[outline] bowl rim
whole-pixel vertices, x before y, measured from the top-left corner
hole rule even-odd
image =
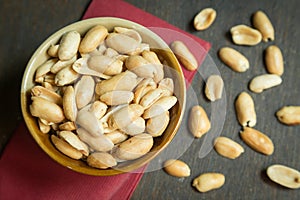
[[[177,133],[183,118],[184,113],[186,105],[186,87],[185,80],[182,69],[177,59],[174,54],[164,40],[160,37],[154,32],[146,27],[133,21],[121,18],[113,17],[95,17],[74,22],[54,32],[44,40],[34,52],[28,62],[24,71],[21,86],[21,93],[20,91],[21,99],[21,109],[23,118],[25,122],[26,126],[29,131],[31,135],[42,150],[55,161],[65,167],[69,168],[74,171],[84,174],[98,176],[106,176],[115,175],[123,173],[130,172],[142,167],[147,164],[153,159],[162,151],[167,147]],[[83,24],[86,26],[93,25],[105,21],[107,21],[116,23],[121,22],[131,26],[133,28],[138,28],[146,31],[156,41],[163,47],[176,63],[177,66],[176,69],[179,73],[180,82],[182,86],[179,91],[183,94],[180,105],[181,113],[179,117],[178,122],[173,130],[169,140],[164,144],[162,148],[155,152],[144,161],[140,162],[143,164],[138,164],[138,166],[131,170],[130,165],[121,169],[123,170],[118,170],[113,168],[103,169],[83,170],[79,170],[77,167],[73,168],[65,163],[63,159],[58,159],[56,154],[50,150],[48,148],[39,138],[35,133],[33,125],[30,123],[32,117],[28,111],[27,99],[28,87],[27,85],[29,81],[30,72],[35,65],[36,58],[46,47],[48,49],[47,44],[70,29],[75,29]],[[100,171],[97,173],[95,172]]]

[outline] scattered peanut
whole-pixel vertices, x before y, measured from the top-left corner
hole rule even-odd
[[[239,144],[232,140],[226,137],[219,137],[215,139],[215,145],[214,147],[217,152],[221,155],[227,158],[234,159],[238,157],[244,152],[244,148]]]
[[[267,89],[280,85],[282,82],[282,80],[280,76],[275,74],[264,74],[255,77],[250,81],[249,88],[252,92],[259,93],[263,92],[266,88]]]
[[[207,115],[205,111],[201,106],[197,105],[195,106],[193,106],[190,112],[189,119],[189,129],[194,136],[194,137],[199,138],[209,131],[211,127],[211,124]]]
[[[228,47],[224,47],[219,50],[219,56],[222,61],[233,70],[237,72],[245,72],[248,68],[249,70],[249,62],[247,58],[235,49]]]
[[[250,27],[246,25],[239,25],[232,27],[230,30],[232,37],[233,42],[236,44],[241,45],[245,45],[252,46],[256,45],[261,42],[262,38],[262,37],[261,33],[257,30]]]
[[[255,129],[247,127],[243,127],[244,130],[240,132],[240,135],[244,142],[256,151],[266,155],[270,155],[273,154],[274,150],[274,146],[272,141],[268,136],[261,132]]]
[[[215,20],[217,12],[212,8],[206,8],[202,10],[195,16],[194,21],[194,26],[196,30],[204,30],[209,28]]]
[[[275,182],[283,186],[288,188],[295,189],[300,188],[300,172],[296,170],[286,166],[278,164],[274,164],[274,165],[268,167],[267,170],[267,174],[270,179]]]
[[[280,49],[276,45],[272,45],[268,47],[267,48],[265,51],[265,62],[267,71],[272,74],[276,74],[280,76],[283,74],[284,70],[284,66],[283,57]]]
[[[261,32],[263,41],[265,42],[272,41],[275,39],[275,33],[274,28],[267,15],[262,11],[258,11],[254,13],[253,18],[253,26]]]
[[[205,90],[206,97],[211,101],[213,102],[217,100],[222,98],[223,89],[224,85],[223,79],[218,75],[211,75],[207,80]]]
[[[239,123],[243,126],[247,126],[252,127],[256,125],[256,113],[253,99],[252,98],[247,92],[244,92],[240,93],[236,100],[235,105],[236,112]]]
[[[164,170],[170,175],[177,177],[186,177],[190,176],[190,169],[188,165],[184,162],[180,160],[170,159],[171,160],[167,160],[164,164]]]
[[[276,112],[276,115],[279,121],[287,125],[299,125],[300,123],[300,106],[285,106]]]
[[[223,174],[219,173],[204,173],[194,179],[192,185],[200,192],[207,192],[212,190],[217,189],[223,186],[225,182],[225,177]]]

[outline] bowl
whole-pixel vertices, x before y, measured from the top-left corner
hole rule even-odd
[[[186,89],[184,77],[180,66],[175,56],[168,46],[160,37],[150,30],[134,22],[123,19],[110,17],[102,17],[98,18],[93,18],[76,22],[60,29],[45,40],[34,53],[28,63],[24,72],[21,88],[21,107],[24,120],[30,133],[36,142],[45,153],[58,163],[70,169],[83,174],[98,176],[107,176],[119,174],[127,172],[131,172],[145,165],[157,156],[160,152],[164,150],[174,137],[181,123],[185,108],[186,96]],[[165,70],[165,76],[173,78],[175,89],[174,94],[178,100],[176,104],[170,111],[170,121],[168,126],[162,136],[154,138],[154,144],[151,150],[144,156],[134,160],[119,163],[116,167],[105,169],[99,169],[88,166],[86,162],[82,160],[75,160],[66,156],[56,149],[52,143],[50,138],[50,134],[45,134],[40,131],[38,126],[37,119],[31,115],[29,108],[31,102],[30,95],[30,90],[35,85],[34,78],[36,69],[49,58],[47,51],[51,44],[57,44],[64,33],[72,30],[76,30],[82,35],[87,32],[90,28],[99,24],[104,26],[111,32],[115,26],[119,26],[127,28],[133,28],[139,32],[144,42],[149,43],[151,50],[155,51],[167,64],[173,70]]]

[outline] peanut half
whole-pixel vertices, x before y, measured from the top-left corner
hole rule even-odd
[[[300,106],[285,106],[276,112],[276,115],[279,121],[287,125],[299,125],[300,123]]]
[[[219,50],[219,58],[228,66],[233,70],[237,72],[245,72],[248,68],[249,70],[249,62],[247,58],[242,54],[236,50],[232,48],[228,47],[224,47]]]
[[[267,174],[270,179],[275,182],[279,184],[288,188],[295,189],[300,188],[300,172],[296,170],[286,166],[278,164],[274,164],[274,165],[268,167],[267,170]]]
[[[261,32],[263,41],[266,42],[270,41],[269,40],[273,41],[275,38],[275,33],[274,28],[267,15],[262,11],[258,11],[254,13],[252,21],[253,22],[253,26]]]
[[[282,82],[282,80],[280,76],[275,74],[264,74],[255,77],[250,81],[249,88],[252,92],[259,93],[263,92],[266,89],[270,89],[268,88],[274,87],[281,84]]]
[[[215,139],[215,145],[214,147],[217,152],[221,155],[227,158],[234,159],[238,157],[244,152],[244,148],[239,144],[231,139],[226,137],[219,137]]]
[[[232,27],[230,30],[232,37],[233,42],[236,44],[241,45],[245,45],[252,46],[256,45],[261,42],[262,38],[262,37],[261,33],[257,30],[250,27],[246,25],[239,25]]]
[[[192,185],[200,192],[207,192],[214,189],[217,189],[223,186],[225,182],[225,177],[223,174],[219,173],[204,173],[194,179]]]
[[[76,31],[71,31],[69,32],[68,32],[63,35],[59,45],[58,52],[58,56],[60,60],[68,60],[75,56],[78,50],[81,38],[80,34]]]
[[[186,69],[192,71],[197,69],[198,65],[198,63],[195,57],[194,56],[185,44],[181,41],[175,41],[171,43],[170,47],[179,61],[183,64]]]
[[[186,177],[190,176],[190,169],[188,165],[184,162],[180,160],[170,159],[171,160],[167,160],[164,164],[164,170],[170,175],[177,177]]]
[[[253,99],[252,98],[247,92],[244,92],[240,93],[236,100],[235,105],[236,112],[239,123],[243,126],[247,126],[251,127],[255,126],[257,121],[256,117],[256,113]]]
[[[209,100],[213,102],[217,100],[222,98],[223,89],[224,85],[223,79],[218,75],[210,75],[212,76],[208,77],[206,84],[205,91],[206,96]]]
[[[194,21],[194,26],[196,30],[204,30],[210,27],[215,20],[216,18],[216,11],[212,8],[206,8],[202,10],[195,16]]]
[[[193,135],[197,138],[199,138],[210,130],[211,126],[211,124],[205,111],[201,106],[197,105],[195,107],[194,105],[190,112],[189,119],[189,129]]]
[[[272,45],[268,47],[267,48],[265,51],[265,62],[267,71],[272,74],[276,74],[280,76],[283,74],[284,70],[284,66],[283,57],[281,51],[279,47],[275,45]]]
[[[244,142],[249,146],[256,151],[266,155],[270,155],[273,154],[274,150],[274,146],[272,141],[268,136],[261,132],[252,128],[246,127],[244,127],[244,130],[240,132],[240,135]]]

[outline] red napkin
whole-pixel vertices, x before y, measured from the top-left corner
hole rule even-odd
[[[42,151],[34,141],[23,122],[22,122],[15,132],[9,143],[6,147],[0,161],[0,199],[18,199],[29,200],[37,199],[41,200],[46,199],[99,199],[103,200],[108,199],[130,199],[131,196],[142,176],[146,166],[143,167],[131,173],[127,173],[108,177],[100,177],[90,176],[78,173],[64,167],[55,162]],[[151,27],[168,42],[177,38],[186,40],[188,46],[190,47],[196,44],[202,48],[202,50],[191,48],[192,52],[196,55],[198,61],[201,63],[210,47],[210,44],[192,35],[188,34],[160,19],[133,6],[125,2],[118,0],[93,0],[83,18],[106,16],[120,17],[134,21],[148,27]],[[178,31],[174,36],[167,35],[165,30],[161,31],[159,27],[166,28]],[[191,82],[195,72],[184,71],[188,83]],[[183,34],[190,37],[182,37]]]

